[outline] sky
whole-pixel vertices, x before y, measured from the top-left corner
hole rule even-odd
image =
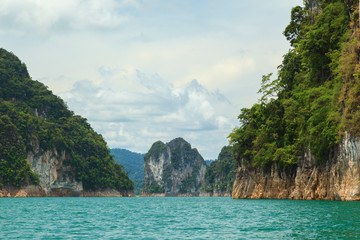
[[[86,118],[94,129],[104,137],[110,148],[122,148],[145,154],[156,140],[168,142],[177,137],[182,137],[198,150],[205,159],[216,159],[222,147],[229,144],[227,137],[239,123],[237,118],[242,108],[251,107],[261,97],[257,94],[263,74],[276,73],[283,56],[290,47],[282,33],[290,20],[291,7],[302,4],[302,0],[262,0],[254,1],[232,0],[51,0],[0,0],[0,47],[12,52],[26,64],[31,77],[43,83],[64,100],[72,111]]]

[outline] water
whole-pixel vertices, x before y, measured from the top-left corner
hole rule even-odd
[[[360,202],[303,201],[279,200],[234,200],[230,198],[0,198],[0,239],[145,239],[360,239]]]

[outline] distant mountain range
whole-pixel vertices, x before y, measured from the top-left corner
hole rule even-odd
[[[217,160],[205,160],[205,161],[208,166],[213,162]]]
[[[110,152],[114,157],[114,158],[118,164],[119,163],[123,166],[125,171],[129,171],[129,177],[135,184],[134,192],[139,195],[144,182],[144,155],[146,154],[142,154],[130,151],[125,149],[115,148],[116,149],[111,149]]]

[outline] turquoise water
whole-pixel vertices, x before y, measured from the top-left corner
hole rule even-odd
[[[360,202],[301,201],[281,200],[234,200],[230,198],[0,198],[0,239],[128,239],[360,239]]]

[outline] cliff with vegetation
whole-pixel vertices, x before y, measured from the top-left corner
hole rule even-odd
[[[110,153],[102,136],[94,131],[84,118],[76,115],[68,109],[63,100],[56,96],[41,83],[30,78],[26,66],[13,54],[0,48],[0,192],[0,196],[126,196],[132,193],[133,185],[120,164],[116,164]]]
[[[160,141],[154,143],[144,158],[144,172],[145,182],[141,193],[145,196],[198,196],[200,193],[200,189],[203,183],[206,167],[206,163],[196,149],[192,149],[190,144],[181,138],[176,138],[168,143],[164,143]]]
[[[235,179],[236,165],[235,157],[234,157],[232,149],[230,146],[227,146],[222,148],[221,152],[219,154],[218,159],[210,163],[206,170],[203,185],[201,189],[202,191],[202,196],[231,196],[234,182]]]
[[[304,7],[298,6],[292,9],[290,24],[286,27],[284,34],[291,44],[289,52],[285,54],[276,79],[271,80],[271,74],[263,77],[260,92],[262,96],[259,102],[248,109],[242,109],[239,118],[241,125],[230,134],[230,141],[236,152],[238,166],[236,178],[233,189],[233,198],[280,198],[303,199],[352,200],[360,200],[360,91],[360,71],[359,14],[358,1],[345,1],[312,0],[304,2]]]

